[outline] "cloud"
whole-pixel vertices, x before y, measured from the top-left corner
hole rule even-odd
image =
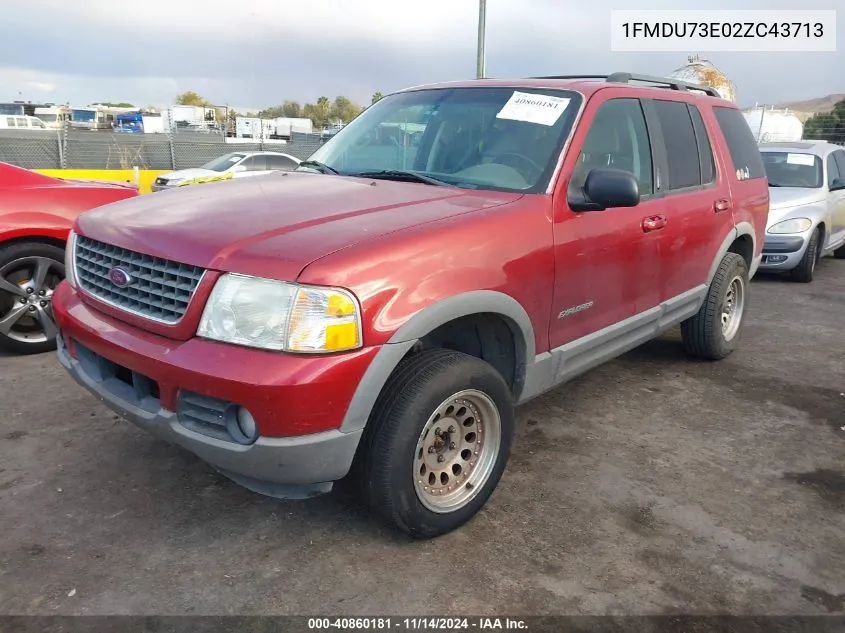
[[[427,0],[423,3],[380,0],[352,0],[306,4],[284,0],[252,0],[248,3],[209,3],[207,10],[197,0],[146,0],[142,3],[117,3],[107,0],[5,0],[0,31],[0,85],[29,99],[45,98],[78,104],[104,100],[165,105],[180,91],[195,90],[216,104],[273,105],[287,99],[311,102],[321,95],[345,94],[365,104],[376,89],[386,93],[408,85],[474,77],[476,64],[477,0]],[[487,73],[496,77],[547,74],[597,73],[625,70],[662,75],[686,63],[686,53],[611,53],[608,21],[615,0],[599,0],[578,4],[549,0],[487,0]],[[841,34],[839,53],[780,54],[722,53],[708,56],[737,83],[739,100],[746,103],[783,101],[845,91],[845,48]],[[643,8],[703,8],[703,0],[651,0]],[[794,9],[793,0],[747,0],[743,9]],[[735,8],[733,0],[707,1],[711,8]],[[842,0],[820,0],[812,8],[834,8]]]

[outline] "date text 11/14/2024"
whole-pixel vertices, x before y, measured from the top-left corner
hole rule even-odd
[[[322,630],[349,631],[425,630],[436,631],[491,630],[527,630],[528,626],[525,621],[517,618],[507,618],[485,617],[471,618],[449,617],[403,617],[399,618],[387,617],[338,617],[333,618],[308,618],[308,629],[318,631]]]

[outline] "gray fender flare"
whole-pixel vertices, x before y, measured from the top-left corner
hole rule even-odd
[[[756,269],[754,262],[754,253],[756,253],[756,237],[753,226],[747,222],[741,222],[734,227],[725,237],[716,256],[713,261],[710,268],[707,280],[707,287],[709,288],[723,258],[728,251],[732,243],[741,236],[749,236],[752,243],[752,261],[749,270],[749,278],[752,277]]]
[[[517,360],[517,384],[514,389],[519,392],[523,385],[526,367],[534,362],[536,345],[532,323],[526,311],[515,299],[504,293],[488,290],[479,290],[458,294],[436,302],[416,314],[400,327],[381,348],[369,366],[356,389],[340,428],[343,433],[358,431],[365,426],[381,390],[396,367],[418,340],[445,323],[461,317],[482,313],[493,313],[504,317],[514,336]]]

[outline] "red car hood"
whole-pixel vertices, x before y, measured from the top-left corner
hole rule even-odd
[[[283,174],[187,186],[177,190],[149,194],[107,205],[80,216],[78,226],[83,235],[115,245],[152,255],[206,268],[286,280],[295,280],[303,268],[316,259],[355,243],[409,227],[516,200],[522,194],[475,191],[421,184],[291,172]]]

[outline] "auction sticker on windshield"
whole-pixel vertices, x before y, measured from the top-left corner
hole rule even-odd
[[[787,163],[791,164],[809,166],[814,166],[815,162],[815,156],[810,154],[801,154],[789,153],[787,156]]]
[[[568,106],[570,99],[515,91],[508,101],[497,114],[497,118],[534,123],[549,126],[554,125]]]

